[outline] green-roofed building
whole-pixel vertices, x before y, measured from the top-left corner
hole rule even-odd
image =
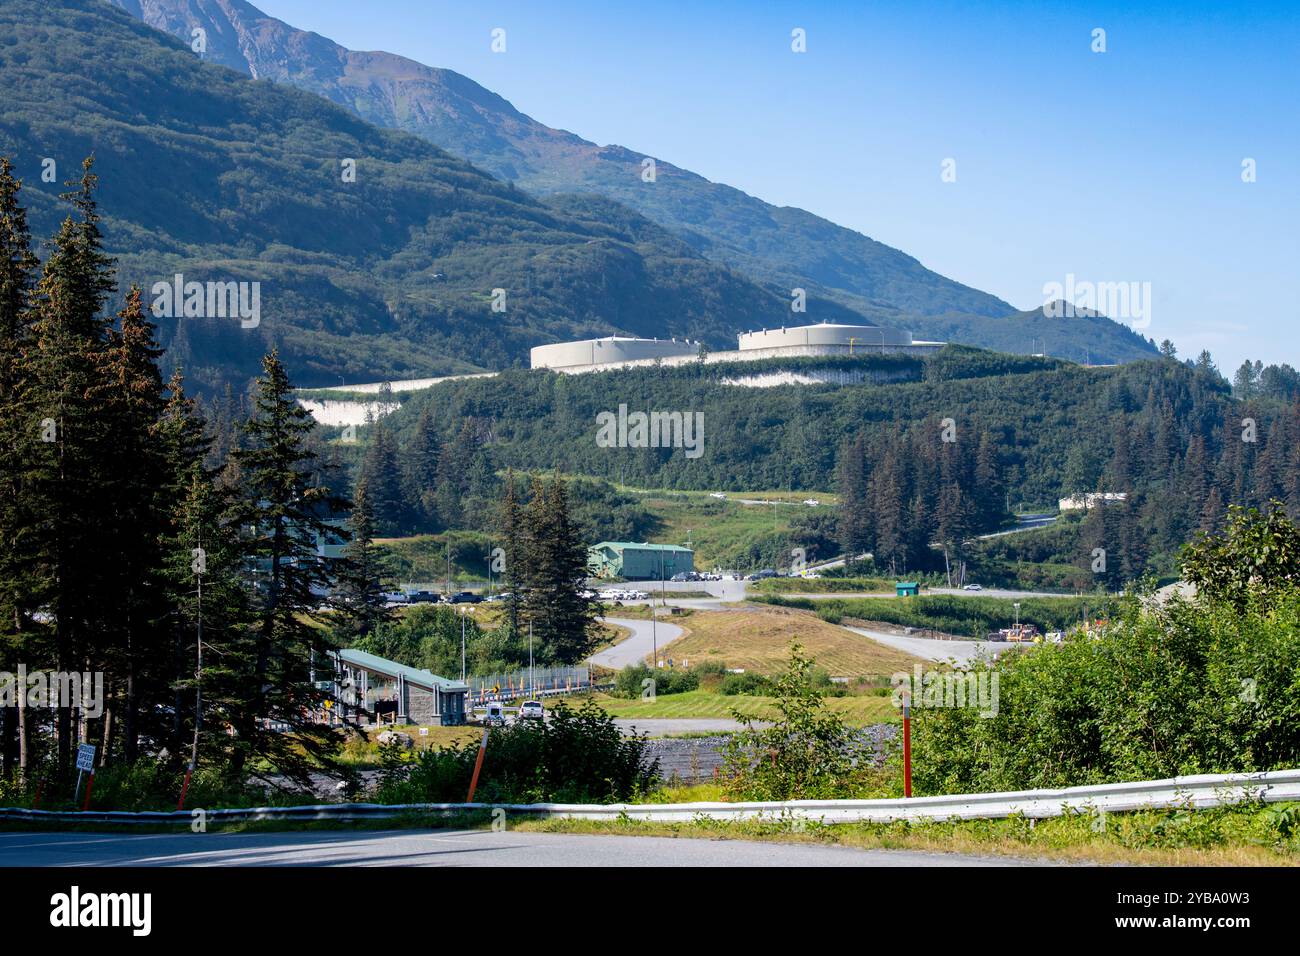
[[[336,719],[361,723],[397,723],[423,725],[460,725],[465,723],[468,684],[448,679],[356,649],[342,649],[333,654],[336,667],[333,695],[339,706],[332,709],[329,715],[331,724]]]
[[[694,571],[694,552],[688,548],[672,545],[626,542],[603,541],[589,548],[588,567],[592,576],[604,578],[620,578],[626,580],[667,580],[679,572]]]

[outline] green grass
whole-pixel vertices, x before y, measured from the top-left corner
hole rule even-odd
[[[1035,821],[1019,816],[990,820],[840,824],[828,825],[791,819],[726,822],[702,820],[680,824],[632,821],[552,820],[526,820],[510,824],[511,828],[529,831],[716,839],[742,839],[827,844],[858,848],[974,854],[1096,864],[1187,866],[1300,866],[1300,804],[1248,804],[1196,810],[1172,809],[1107,814],[1075,813]],[[688,802],[720,799],[708,790],[695,787],[676,792],[661,791],[655,802]]]
[[[1099,596],[1021,599],[940,595],[903,598],[833,598],[816,600],[775,596],[755,597],[758,601],[812,611],[825,620],[836,622],[849,619],[931,629],[963,637],[983,638],[989,632],[1012,625],[1018,613],[1020,622],[1038,625],[1039,631],[1061,630],[1081,622],[1086,617],[1106,616],[1114,607],[1116,600]]]
[[[743,716],[761,720],[775,718],[774,699],[767,697],[740,695],[728,696],[708,690],[698,690],[658,696],[653,700],[623,699],[600,693],[592,695],[597,704],[614,717],[632,719],[699,718],[733,718],[733,708]],[[897,714],[888,697],[869,695],[825,699],[827,710],[843,714],[849,724],[863,725],[896,719]],[[578,698],[567,698],[576,707]]]

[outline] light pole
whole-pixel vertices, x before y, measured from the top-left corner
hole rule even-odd
[[[533,625],[530,620],[529,627],[529,653],[530,699],[535,699],[535,683],[533,653]]]
[[[1019,634],[1019,610],[1021,606],[1020,602],[1014,602],[1013,606],[1015,610],[1015,625],[1017,634]]]
[[[462,683],[466,682],[466,630],[465,615],[466,607],[462,604],[460,614],[462,621]]]

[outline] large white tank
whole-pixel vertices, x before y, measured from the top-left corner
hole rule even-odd
[[[815,325],[792,327],[739,334],[739,349],[743,351],[794,348],[805,349],[811,354],[824,349],[826,354],[854,351],[859,348],[867,351],[890,347],[911,346],[913,337],[908,331],[882,327],[822,323]]]
[[[629,337],[605,337],[596,339],[550,344],[532,348],[530,354],[531,368],[561,369],[672,357],[698,355],[698,344],[675,339],[645,339]]]

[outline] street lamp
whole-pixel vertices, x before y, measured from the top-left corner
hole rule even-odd
[[[1019,631],[1019,610],[1021,606],[1021,602],[1014,602],[1013,606],[1015,610],[1015,624],[1017,632]]]
[[[465,605],[461,605],[460,614],[462,621],[462,683],[466,682],[466,630],[465,613],[467,609]]]

